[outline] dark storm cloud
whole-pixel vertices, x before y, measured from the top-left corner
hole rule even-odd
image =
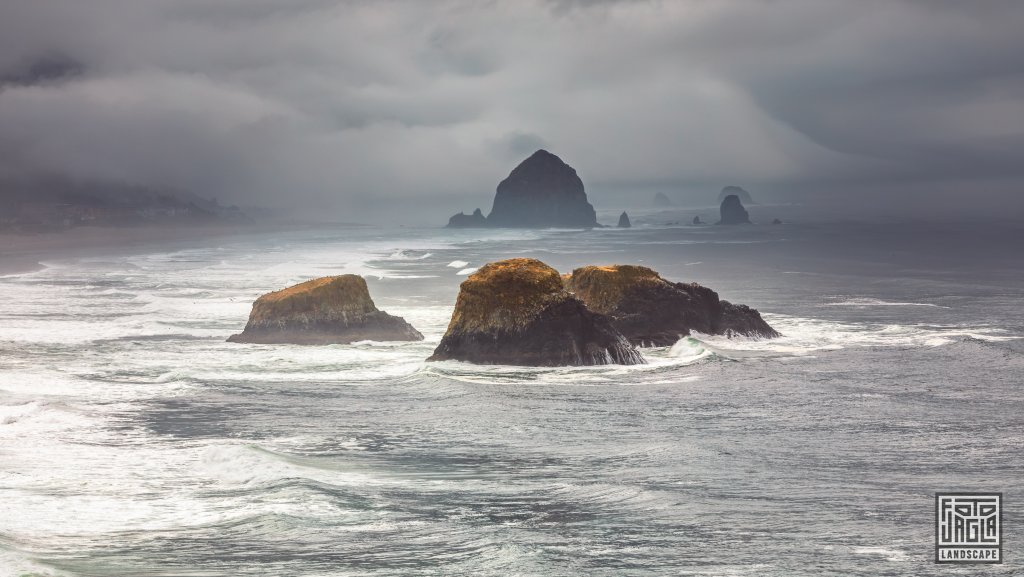
[[[893,204],[929,197],[953,201],[963,189],[995,199],[1016,199],[1024,174],[1024,26],[1024,2],[756,0],[491,2],[196,0],[9,0],[0,11],[0,180],[23,182],[37,175],[193,191],[231,203],[303,208],[311,213],[372,214],[393,205],[442,215],[488,203],[496,183],[533,148],[548,147],[576,167],[598,200],[629,202],[629,195],[657,190],[701,195],[732,182],[785,197],[789,192],[814,193],[819,201],[873,192]]]

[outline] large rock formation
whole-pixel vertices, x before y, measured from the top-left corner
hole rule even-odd
[[[429,360],[458,360],[484,364],[500,364],[534,366],[559,366],[615,364],[639,364],[645,362],[637,350],[613,326],[610,318],[590,311],[583,303],[565,290],[562,278],[556,270],[537,260],[518,258],[488,264],[470,276],[461,285],[454,312],[445,335]]]
[[[673,206],[673,203],[670,198],[663,193],[659,192],[654,195],[653,201],[653,205],[660,208]]]
[[[487,217],[488,226],[500,227],[539,228],[549,227],[590,228],[599,227],[593,206],[589,203],[581,180],[574,169],[546,150],[538,150],[514,169],[498,186],[491,213]]]
[[[749,192],[738,186],[725,186],[720,192],[718,196],[718,202],[721,203],[727,196],[734,195],[738,196],[741,202],[747,204],[755,204]]]
[[[631,223],[627,213],[624,211],[620,216],[618,221],[618,225],[616,225],[620,228],[631,228]]]
[[[447,228],[479,228],[487,226],[487,222],[479,207],[471,215],[467,215],[463,212],[458,213],[450,218]]]
[[[378,310],[370,297],[365,280],[359,276],[352,274],[315,279],[259,297],[253,305],[248,322],[242,333],[231,336],[227,341],[245,343],[318,345],[349,343],[364,340],[387,341],[408,341],[423,340],[423,336],[403,319]]]
[[[717,224],[731,225],[734,224],[745,224],[750,223],[749,216],[747,212],[741,203],[739,197],[735,195],[728,195],[722,202],[720,208],[720,220]]]
[[[616,328],[634,344],[641,346],[669,346],[692,331],[708,334],[740,335],[762,337],[775,337],[780,335],[763,320],[757,311],[744,305],[735,305],[720,299],[715,291],[694,283],[674,283],[666,280],[650,268],[628,265],[590,266],[576,269],[566,280],[566,287],[584,302],[591,311],[611,316]]]

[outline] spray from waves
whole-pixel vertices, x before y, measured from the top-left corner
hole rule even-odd
[[[947,309],[951,307],[931,303],[913,302],[887,301],[882,299],[872,298],[849,298],[842,300],[823,304],[819,306],[838,306],[859,307],[882,306],[913,306],[943,308]]]
[[[933,347],[946,345],[968,338],[991,342],[1011,341],[1022,337],[1002,328],[953,325],[850,323],[765,313],[764,318],[782,333],[782,337],[771,339],[717,335],[697,335],[702,342],[720,352],[734,358],[740,356],[800,356],[820,351],[835,350],[851,347]]]

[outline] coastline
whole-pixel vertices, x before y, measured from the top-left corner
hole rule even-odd
[[[78,258],[90,256],[144,252],[149,249],[164,248],[169,244],[200,243],[215,239],[220,239],[306,228],[309,225],[291,224],[220,224],[179,226],[150,224],[143,226],[109,227],[78,227],[64,231],[30,234],[5,232],[0,235],[0,276],[9,276],[29,273],[44,269],[43,261],[53,259]]]

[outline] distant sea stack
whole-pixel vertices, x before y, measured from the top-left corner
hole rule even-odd
[[[699,214],[698,216],[694,216],[692,223],[694,225],[698,225],[703,224],[701,220],[700,219]]]
[[[278,291],[263,295],[254,302],[247,324],[242,333],[231,336],[227,341],[242,343],[320,345],[349,343],[363,340],[386,341],[422,341],[424,336],[402,319],[378,310],[370,297],[365,280],[359,276],[350,274],[315,279]]]
[[[618,225],[616,225],[620,228],[631,228],[631,223],[627,213],[624,211],[620,216],[618,221]]]
[[[694,283],[674,283],[661,278],[658,273],[647,267],[628,265],[578,267],[566,280],[566,288],[583,301],[591,311],[610,316],[615,327],[633,344],[639,346],[669,346],[692,331],[716,335],[741,335],[767,338],[781,336],[765,322],[757,311],[744,305],[735,305],[720,299],[715,291]]]
[[[673,205],[673,203],[670,198],[663,193],[659,192],[654,195],[653,201],[653,205],[660,208],[669,207]]]
[[[482,364],[502,364],[528,366],[569,366],[615,364],[631,365],[644,363],[643,357],[613,325],[609,317],[590,311],[583,303],[565,290],[562,278],[556,270],[537,260],[517,258],[487,264],[463,282],[448,329],[429,361],[458,360]]]
[[[479,207],[470,216],[462,212],[452,216],[449,221],[447,228],[477,228],[484,227],[488,224]]]
[[[728,195],[722,202],[720,208],[720,220],[717,224],[725,225],[742,224],[749,224],[750,222],[748,214],[737,195]]]
[[[724,201],[727,196],[732,195],[738,196],[741,202],[748,205],[751,204],[755,204],[749,192],[738,186],[725,186],[718,195],[718,202],[720,203]]]
[[[463,224],[458,226],[483,226],[505,228],[548,228],[553,227],[576,228],[596,228],[602,226],[597,223],[595,208],[588,202],[583,184],[575,170],[555,155],[545,150],[538,150],[520,164],[498,185],[491,212],[481,225],[479,218],[456,215],[451,218]]]

